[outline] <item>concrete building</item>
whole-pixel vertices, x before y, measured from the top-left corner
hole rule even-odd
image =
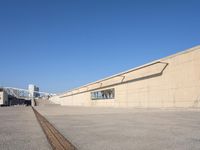
[[[32,84],[29,84],[28,88],[29,96],[32,97],[39,97],[40,96],[39,93],[39,87],[36,86]]]
[[[161,59],[155,61],[144,65],[112,76],[77,88],[66,92],[62,94],[55,96],[50,99],[52,102],[70,106],[89,106],[122,107],[142,107],[146,108],[159,107],[200,107],[200,45],[168,57]]]
[[[8,103],[8,95],[4,89],[2,88],[0,88],[0,106],[5,105],[9,104]]]

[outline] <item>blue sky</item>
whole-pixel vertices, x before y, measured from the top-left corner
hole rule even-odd
[[[200,44],[200,0],[106,0],[10,0],[0,0],[0,62],[1,66],[0,73],[0,86],[10,86],[22,88],[26,88],[29,83],[37,84],[42,91],[53,92],[61,92],[126,70],[149,62],[155,59],[161,58],[180,51]]]

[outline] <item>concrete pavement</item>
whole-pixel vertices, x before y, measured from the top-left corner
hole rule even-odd
[[[55,127],[75,146],[80,150],[131,150],[133,149],[142,150],[186,150],[190,149],[195,150],[200,150],[200,109],[155,109],[107,108],[76,107],[48,106],[36,106],[36,110],[42,114]],[[24,107],[14,107],[0,108],[0,150],[23,150],[27,149],[36,150],[47,150],[52,149],[36,119],[31,107]]]
[[[135,149],[140,150],[177,150],[186,150],[190,149],[195,150],[200,150],[200,113],[199,109],[126,109],[104,108],[75,107],[64,107],[53,106],[49,107],[36,107],[36,109],[50,121],[60,132],[80,150],[131,150]]]
[[[52,149],[45,136],[41,128],[38,123],[34,114],[31,107],[27,107],[19,106],[17,107],[3,107],[5,108],[0,107],[0,150],[50,150]]]

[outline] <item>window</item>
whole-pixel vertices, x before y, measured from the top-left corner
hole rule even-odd
[[[108,99],[114,99],[115,95],[115,91],[113,87],[112,89],[108,89],[100,91],[91,92],[91,99],[93,100]]]

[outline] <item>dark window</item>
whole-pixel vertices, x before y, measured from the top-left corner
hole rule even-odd
[[[114,99],[115,95],[115,89],[113,88],[111,89],[110,89],[99,91],[91,92],[91,99],[93,100],[108,99]]]

